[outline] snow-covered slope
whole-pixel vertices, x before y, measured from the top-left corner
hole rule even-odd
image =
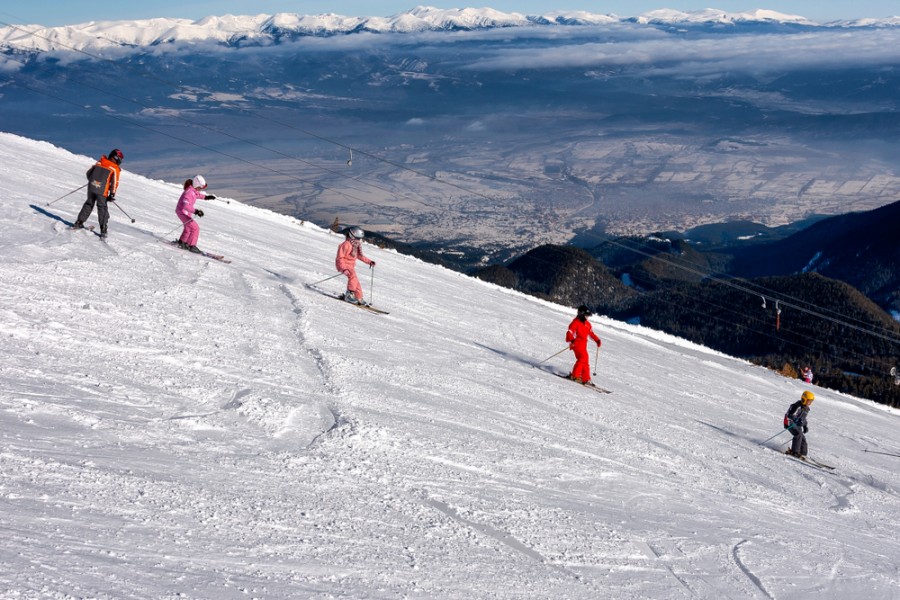
[[[758,444],[781,431],[781,414],[803,389],[801,383],[658,333],[601,318],[593,320],[604,341],[596,380],[614,392],[601,395],[531,366],[560,350],[572,310],[513,293],[401,255],[369,247],[376,275],[361,271],[368,294],[391,315],[374,315],[309,290],[304,284],[331,277],[339,235],[235,201],[206,201],[200,245],[235,259],[229,266],[167,247],[158,238],[174,238],[180,228],[173,211],[181,186],[124,173],[118,197],[135,224],[113,207],[108,245],[91,233],[66,230],[82,202],[82,192],[45,205],[81,184],[92,159],[0,133],[0,298],[0,589],[6,598],[712,598],[896,598],[900,583],[900,469],[899,449],[897,412],[818,388],[810,422],[811,455],[837,467],[826,473],[776,453],[788,436]],[[560,373],[571,365],[570,352],[545,362]],[[320,285],[338,292],[340,278]]]
[[[0,43],[20,50],[96,50],[121,46],[147,47],[180,42],[210,42],[222,44],[271,43],[280,39],[307,36],[329,36],[363,32],[382,33],[407,33],[427,31],[453,31],[516,27],[575,25],[607,25],[625,22],[692,26],[708,24],[789,24],[815,27],[820,25],[804,17],[764,9],[736,12],[708,9],[693,11],[661,9],[630,17],[574,11],[556,11],[539,15],[506,13],[489,8],[444,9],[420,5],[412,10],[389,16],[346,16],[333,14],[305,15],[293,13],[212,16],[195,21],[187,19],[168,18],[128,21],[96,21],[57,27],[43,27],[37,24],[0,27]],[[832,27],[896,27],[898,19],[889,19],[863,19],[851,22],[836,22],[825,25]]]

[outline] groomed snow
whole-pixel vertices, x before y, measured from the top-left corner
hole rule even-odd
[[[520,295],[395,253],[366,246],[378,267],[360,271],[367,293],[391,315],[374,315],[311,291],[304,284],[330,277],[340,235],[234,201],[205,201],[199,246],[234,258],[228,266],[160,244],[181,230],[173,211],[181,186],[124,173],[118,197],[136,224],[112,207],[109,242],[67,229],[84,199],[83,191],[45,205],[80,185],[93,159],[7,134],[0,134],[0,219],[0,312],[0,595],[4,598],[421,598],[464,599],[899,598],[900,458],[874,452],[900,453],[897,411],[819,388],[810,419],[810,455],[837,467],[831,474],[779,455],[786,433],[762,447],[759,442],[780,432],[782,413],[804,388],[800,382],[656,332],[599,317],[592,319],[603,340],[596,381],[615,393],[601,395],[531,367],[561,349],[573,310]],[[563,373],[572,364],[569,351],[544,363]],[[340,278],[320,285],[339,292]],[[215,193],[215,173],[204,174]]]

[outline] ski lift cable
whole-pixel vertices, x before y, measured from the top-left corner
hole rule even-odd
[[[130,124],[213,152],[245,163],[264,168],[270,171],[341,195],[366,204],[384,207],[380,203],[367,201],[341,191],[332,189],[319,183],[310,181],[222,152],[201,144],[180,138],[108,113],[103,114],[120,119]],[[492,201],[497,200],[483,193],[467,189],[453,182],[384,158],[357,148],[356,152],[369,158],[455,188],[469,194]],[[826,315],[824,312],[835,312],[810,304],[820,310],[811,310],[800,305],[803,301],[785,302],[785,306],[837,323],[850,327],[860,332],[877,336],[892,342],[900,341],[895,338],[848,323],[849,316],[838,313],[840,319]],[[125,66],[118,62],[53,40],[34,31],[30,31],[13,24],[1,21],[0,22],[28,35],[45,40],[58,46],[113,65],[117,68],[126,68],[136,71],[135,67]],[[709,271],[703,271],[654,254],[646,253],[608,238],[602,238],[594,234],[595,238],[620,247],[661,261],[675,267],[705,278],[714,277],[716,273]],[[241,111],[280,126],[292,129],[319,140],[344,148],[350,152],[350,164],[354,148],[327,137],[266,116],[247,109],[238,109]],[[256,143],[189,120],[182,117],[177,117],[183,121],[232,138],[243,143],[247,143],[283,156],[332,173],[336,172]],[[750,289],[754,287],[765,290],[762,286],[745,280],[723,279],[724,274],[718,274],[715,280],[747,293],[758,294]],[[155,80],[166,85],[182,91],[188,88],[141,70],[138,74]],[[67,100],[43,92],[14,81],[18,85],[37,93],[42,93],[62,101]],[[768,291],[770,299],[775,299],[778,294]],[[121,43],[104,38],[111,43],[123,47]],[[122,98],[140,105],[147,107],[138,102]],[[423,202],[419,202],[425,206],[433,207]],[[376,185],[362,182],[366,185]],[[741,281],[740,285],[734,282]]]
[[[796,331],[792,332],[800,339],[796,340],[786,339],[785,334],[779,335],[772,334],[770,322],[764,321],[757,317],[750,317],[747,322],[746,329],[755,334],[808,352],[811,338]],[[727,326],[734,326],[734,322],[717,315],[711,315],[706,311],[696,308],[691,304],[697,302],[697,297],[689,296],[685,291],[676,289],[671,292],[678,295],[688,302],[677,302],[689,312],[720,323]],[[837,351],[830,349],[821,353],[836,359],[849,360],[861,360],[872,363],[884,369],[888,363],[887,359],[874,358],[867,354],[861,354],[857,352],[849,352],[845,350]],[[708,300],[701,300],[700,304],[718,309],[723,312],[743,316],[743,313],[729,306],[724,306]],[[668,300],[662,301],[674,305],[674,301]]]
[[[900,343],[900,337],[895,333],[884,327],[878,326],[876,330],[868,329],[863,325],[871,325],[860,320],[805,301],[794,298],[790,301],[783,299],[792,297],[772,291],[758,284],[742,278],[734,278],[722,273],[701,270],[693,266],[681,264],[659,254],[655,254],[609,239],[603,241],[649,258],[653,258],[672,266],[704,278],[708,278],[749,294],[760,295],[757,290],[762,290],[766,292],[763,298],[773,300],[785,307],[819,317],[827,320],[845,325],[861,332],[868,333],[895,343]],[[802,304],[815,307],[815,310],[808,308]],[[855,325],[848,321],[856,321],[860,325]],[[837,317],[832,316],[825,313],[831,313]]]
[[[748,317],[744,312],[736,309],[732,306],[724,306],[702,297],[698,297],[693,295],[689,296],[687,292],[676,287],[669,291],[669,295],[677,294],[687,301],[675,301],[666,296],[658,300],[672,306],[676,305],[693,313],[709,318],[709,314],[693,307],[697,303],[708,308],[710,307],[719,311],[748,319],[746,327],[754,333],[795,346],[799,348],[806,349],[815,339],[800,332],[793,332],[802,340],[806,340],[805,345],[799,341],[795,342],[786,339],[782,336],[776,336],[771,333],[771,322],[752,315]],[[869,359],[869,356],[856,353],[836,352],[832,350],[828,352],[822,352],[833,357],[846,359],[853,358]],[[885,367],[889,363],[884,359],[877,359],[877,363]],[[642,283],[640,274],[632,274],[638,284]],[[720,283],[728,283],[718,279],[710,279],[711,284]],[[555,264],[539,257],[533,259],[549,264]],[[734,322],[724,321],[717,317],[711,317],[724,323],[734,325]]]
[[[159,131],[121,116],[108,113],[104,111],[101,114],[126,123],[133,126],[157,133],[178,141],[209,150],[220,155],[274,172],[317,187],[327,188],[315,182],[306,181],[301,178],[280,172],[276,169],[247,160],[197,143],[192,140],[183,138]],[[13,80],[14,84],[29,90],[70,104],[83,109],[99,112],[99,109],[93,109],[84,106],[74,101],[51,94],[45,91],[36,89]],[[715,283],[723,283],[741,290],[741,288],[723,280],[715,279]],[[755,330],[759,334],[778,339],[763,330]],[[802,344],[795,342],[787,342],[798,347],[803,348]],[[714,316],[714,318],[727,324],[729,322]],[[690,309],[699,314],[705,314],[698,310]],[[368,202],[369,204],[378,205],[377,203]],[[707,301],[706,304],[716,306]],[[362,202],[367,202],[361,199],[356,199]],[[546,264],[553,264],[545,260]]]
[[[139,75],[149,78],[181,91],[189,89],[182,85],[157,76],[142,69],[138,69],[78,48],[55,41],[34,31],[29,31],[13,24],[2,22],[6,25],[31,36],[36,37],[91,58],[109,63],[118,69],[125,68],[134,71]],[[467,193],[492,201],[496,199],[476,191],[469,190],[455,183],[417,169],[385,159],[357,148],[357,153],[377,161],[385,163],[395,168],[405,170],[439,183],[445,184]],[[314,138],[344,148],[350,152],[349,165],[352,161],[353,148],[330,138],[265,115],[241,107],[240,111],[274,124],[294,130]],[[180,120],[208,129],[242,142],[270,151],[288,158],[296,160],[313,167],[322,169],[333,174],[342,174],[267,147],[261,144],[244,139],[179,116]],[[653,257],[657,259],[705,278],[717,275],[725,278],[726,274],[719,274],[709,271],[701,271],[678,263],[668,258]],[[777,294],[744,279],[741,284],[750,287],[757,287],[768,292],[774,300]],[[802,310],[800,306],[804,301],[793,298],[792,308]],[[103,37],[106,42],[121,47],[126,46],[115,40]],[[365,182],[364,183],[392,194],[391,190]],[[606,241],[627,249],[627,247],[612,240]],[[128,100],[147,108],[150,108],[134,100]],[[436,208],[429,204],[418,201],[424,206]],[[815,305],[811,305],[825,312],[830,312]],[[851,317],[836,313],[841,317],[847,319]],[[340,194],[337,190],[330,190]],[[643,253],[646,257],[651,255]]]

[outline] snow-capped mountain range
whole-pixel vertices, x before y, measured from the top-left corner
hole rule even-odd
[[[83,50],[108,46],[126,45],[143,47],[180,42],[212,42],[222,44],[269,44],[285,38],[311,36],[328,36],[366,32],[375,33],[409,33],[429,31],[463,31],[510,27],[609,25],[624,22],[661,26],[678,25],[682,26],[760,24],[817,27],[884,27],[900,25],[900,17],[835,22],[820,24],[801,16],[760,9],[742,12],[730,12],[714,9],[691,11],[660,9],[629,17],[576,11],[560,11],[537,15],[501,12],[490,8],[443,9],[421,6],[387,17],[358,17],[333,14],[307,15],[280,13],[273,15],[237,16],[233,15],[211,16],[198,20],[169,18],[129,21],[96,21],[57,27],[42,27],[38,25],[17,25],[0,28],[0,43],[16,49],[44,51],[59,48]]]

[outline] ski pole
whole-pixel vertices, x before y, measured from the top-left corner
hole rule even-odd
[[[370,270],[371,271],[370,284],[370,302],[374,302],[374,266],[372,266]]]
[[[190,222],[193,222],[193,218],[188,221],[189,222],[183,223],[170,230],[161,236],[161,237],[166,238],[178,229],[178,228],[183,226]]]
[[[592,374],[594,376],[598,375],[597,374],[596,370],[597,368],[597,364],[599,360],[599,357],[600,345],[597,345],[595,355],[594,370]]]
[[[566,347],[552,355],[541,361],[532,365],[534,367],[536,367],[541,364],[570,349],[567,345]]]
[[[885,455],[895,457],[900,457],[900,454],[876,451],[865,449],[864,452]]]
[[[309,287],[312,287],[325,282],[329,280],[333,279],[343,274],[343,273],[340,272],[332,276],[319,281],[307,284],[305,284]]]
[[[47,203],[46,206],[49,206],[70,195],[86,187],[87,187],[88,183],[87,183],[75,189],[74,189],[60,197],[52,201]]]
[[[135,223],[135,219],[131,217],[128,214],[125,210],[120,207],[116,201],[112,201],[115,206],[120,210],[130,219],[132,223]]]
[[[760,445],[763,445],[787,431],[787,429],[783,429],[783,430],[774,435],[760,443]]]

